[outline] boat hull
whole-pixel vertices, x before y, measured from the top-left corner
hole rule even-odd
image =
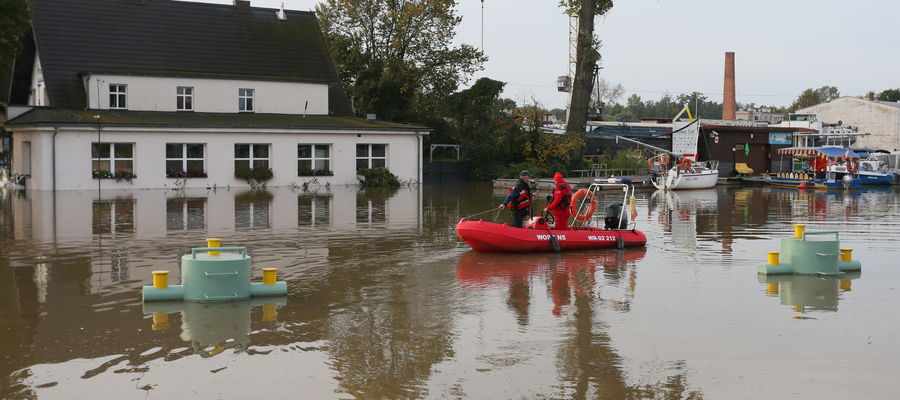
[[[895,184],[895,177],[893,173],[884,174],[878,173],[867,173],[860,170],[859,177],[860,183],[863,185],[891,185]]]
[[[689,173],[680,173],[677,177],[673,178],[672,182],[667,182],[667,177],[662,177],[652,182],[657,189],[670,190],[699,189],[705,189],[715,187],[719,176],[718,171],[714,172],[711,172],[699,174]]]
[[[561,251],[606,248],[616,248],[620,241],[624,247],[642,246],[646,244],[646,236],[638,230],[607,230],[596,228],[577,228],[568,230],[517,228],[504,224],[482,221],[469,221],[461,220],[456,227],[457,236],[470,246],[474,251],[485,253],[512,252],[545,252],[554,251],[551,240],[551,235],[556,239]]]

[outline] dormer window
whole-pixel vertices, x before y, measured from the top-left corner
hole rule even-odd
[[[239,112],[254,112],[254,89],[241,88],[239,91]]]
[[[189,87],[179,86],[176,90],[176,111],[193,111],[193,87]]]
[[[127,109],[126,96],[127,85],[123,84],[109,84],[109,109]]]

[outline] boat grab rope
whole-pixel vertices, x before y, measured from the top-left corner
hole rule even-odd
[[[497,211],[498,216],[499,215],[499,211],[502,211],[495,208],[491,208],[491,209],[481,212],[464,217],[462,218],[466,220],[467,220],[473,217],[480,215],[486,214],[492,212]]]

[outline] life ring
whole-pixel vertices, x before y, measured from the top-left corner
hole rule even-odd
[[[850,174],[854,174],[858,173],[858,166],[856,162],[848,162],[848,171]]]
[[[670,160],[669,155],[665,154],[664,154],[660,156],[660,161],[663,166],[669,165],[668,164]]]
[[[679,167],[684,170],[688,170],[691,168],[692,164],[691,160],[687,158],[683,158],[679,163]]]
[[[592,192],[586,189],[580,189],[572,195],[570,202],[570,207],[571,213],[576,221],[585,221],[591,218],[597,207],[597,201]],[[584,201],[588,201],[588,206],[584,213],[579,214],[579,209],[584,205]],[[586,197],[588,198],[585,200],[581,200]]]

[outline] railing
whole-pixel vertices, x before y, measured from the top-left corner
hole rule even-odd
[[[615,176],[619,177],[624,176],[640,176],[647,175],[647,168],[592,168],[594,169],[574,170],[569,171],[569,175],[573,177],[577,176],[580,178],[597,178]]]

